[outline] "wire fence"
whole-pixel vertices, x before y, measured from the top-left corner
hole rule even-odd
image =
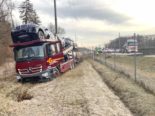
[[[144,87],[147,90],[155,94],[155,57],[153,56],[149,57],[149,56],[140,55],[133,53],[129,54],[125,53],[119,53],[113,52],[115,53],[99,53],[101,54],[95,53],[95,50],[94,50],[90,53],[93,55],[91,55],[94,60],[99,62],[109,67],[118,72],[125,74],[125,75],[133,80]]]

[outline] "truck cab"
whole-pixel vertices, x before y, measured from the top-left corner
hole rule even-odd
[[[123,47],[125,52],[130,53],[134,52],[138,52],[138,43],[136,39],[128,39],[124,45]]]
[[[19,46],[14,48],[14,55],[16,63],[17,80],[18,79],[30,77],[37,77],[44,78],[42,77],[49,78],[52,76],[52,72],[55,67],[55,69],[59,67],[60,67],[60,63],[63,62],[64,58],[64,56],[62,52],[61,44],[60,42],[50,43],[42,42],[44,43],[31,44],[33,45]]]
[[[32,29],[36,30],[38,26],[31,25],[33,26],[27,25],[23,25],[25,26],[17,26],[21,29],[15,29],[11,32],[13,44],[9,47],[13,47],[14,54],[14,58],[16,63],[16,69],[17,77],[16,75],[17,80],[22,80],[26,78],[33,78],[50,79],[57,76],[57,75],[66,71],[74,67],[74,61],[73,49],[73,45],[68,44],[68,47],[64,46],[62,41],[57,37],[53,37],[51,36],[47,38],[43,38],[39,35],[38,31],[32,32]],[[44,33],[46,32],[41,31]],[[20,28],[22,27],[24,27],[24,28]]]

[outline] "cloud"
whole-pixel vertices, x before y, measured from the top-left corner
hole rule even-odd
[[[101,4],[104,6],[97,5],[99,6],[93,4],[93,3],[88,0],[82,1],[84,0],[76,0],[72,1],[68,1],[68,5],[63,5],[65,6],[58,7],[59,14],[58,16],[62,18],[68,18],[66,17],[79,19],[83,18],[87,18],[90,19],[106,21],[106,22],[114,24],[119,24],[124,23],[130,19],[129,17],[118,13],[113,10],[108,8],[109,7],[105,7],[105,4]],[[97,2],[96,0],[95,2]]]
[[[127,18],[129,17],[123,16],[112,11],[107,9],[102,10],[97,8],[91,8],[91,9],[88,7],[82,7],[78,8],[74,7],[76,8],[71,8],[69,9],[65,8],[61,8],[60,10],[61,12],[59,13],[59,17],[63,18],[67,17],[72,18],[87,18],[92,19],[101,20],[111,23],[115,24],[119,23],[123,23],[127,21],[129,19]]]
[[[122,30],[123,31],[127,31],[129,28],[131,20],[130,17],[126,16],[126,13],[122,14],[112,7],[108,6],[106,0],[56,0],[57,2],[58,27],[59,26],[65,28],[66,32],[66,36],[70,37],[74,39],[75,37],[75,32],[77,37],[78,43],[82,43],[83,45],[90,44],[90,45],[95,44],[99,44],[107,42],[112,39],[113,39],[118,35],[118,31]],[[34,6],[39,16],[41,21],[42,21],[42,25],[47,26],[50,22],[54,23],[54,11],[53,0],[31,0]],[[23,0],[17,0],[19,5]],[[19,15],[15,17],[19,18]],[[15,11],[18,12],[18,10]]]
[[[59,18],[65,18],[82,19],[90,19],[104,21],[111,24],[122,24],[126,22],[130,19],[129,17],[123,14],[118,13],[115,11],[107,7],[107,6],[104,2],[104,1],[100,3],[100,0],[95,0],[95,3],[94,0],[57,0],[57,13]],[[54,16],[54,13],[53,2],[45,0],[45,2],[41,1],[35,4],[35,7],[41,12],[48,15]]]

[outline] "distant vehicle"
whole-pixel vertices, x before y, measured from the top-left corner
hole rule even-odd
[[[100,47],[97,47],[96,46],[95,51],[97,54],[102,53],[102,49]]]
[[[12,37],[13,43],[19,43],[31,41],[40,39],[41,40],[47,39],[54,38],[54,36],[48,29],[38,25],[34,24],[23,24],[25,25],[21,25],[16,27],[11,31],[11,35]]]
[[[73,39],[72,41],[70,38],[64,38],[64,37],[61,39],[62,45],[64,48],[69,47],[74,45]]]
[[[114,51],[114,49],[108,48],[104,48],[103,51],[103,53],[113,53]]]
[[[124,45],[123,48],[123,52],[131,53],[132,52],[138,52],[138,41],[134,39],[128,39]]]
[[[122,51],[120,49],[116,49],[115,51],[116,53],[120,53]]]

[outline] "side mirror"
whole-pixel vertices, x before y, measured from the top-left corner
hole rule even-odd
[[[51,38],[50,37],[49,33],[46,38],[47,39]]]
[[[47,54],[48,56],[52,56],[52,50],[50,46],[48,44],[47,49]]]

